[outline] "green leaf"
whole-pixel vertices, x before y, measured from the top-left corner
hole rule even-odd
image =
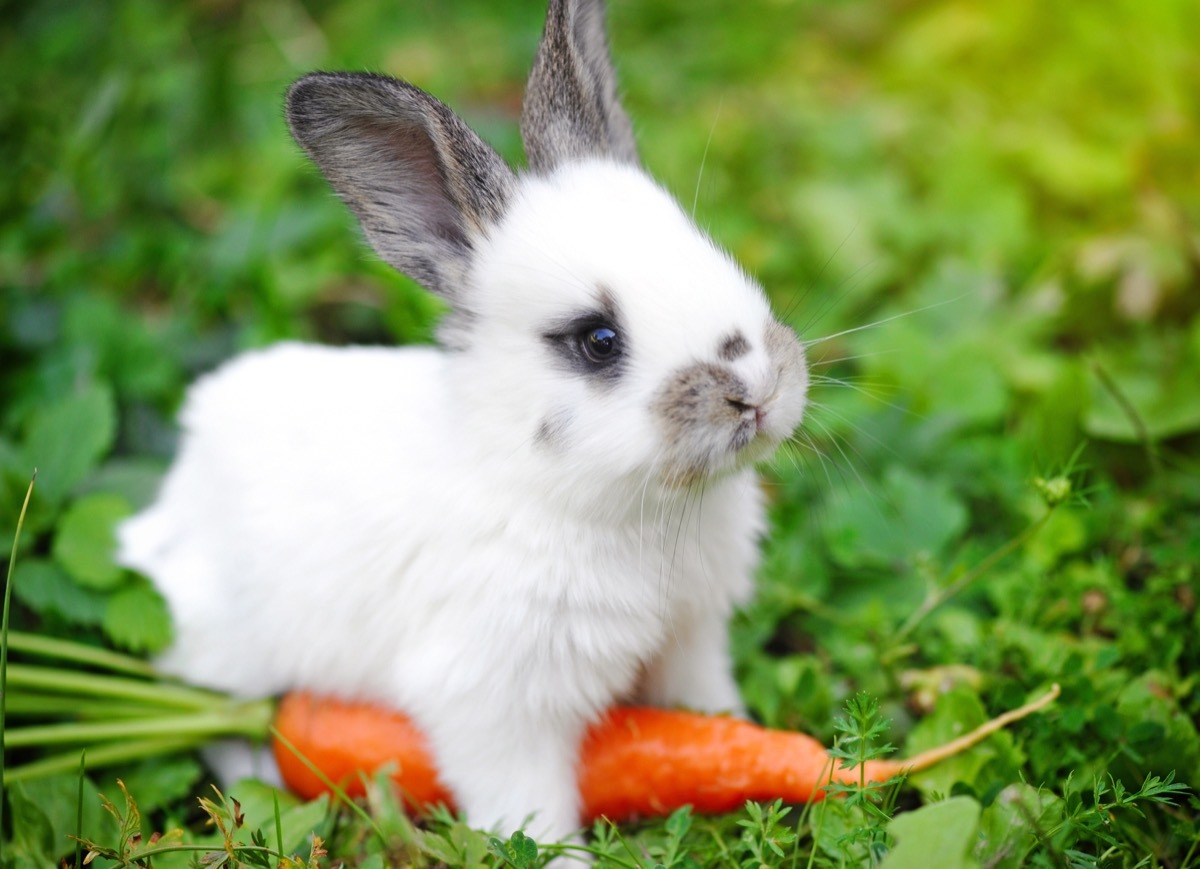
[[[1018,869],[1026,864],[1025,857],[1034,848],[1045,831],[1054,829],[1062,820],[1064,807],[1061,799],[1048,791],[1038,789],[1022,782],[1006,786],[991,804],[982,812],[979,829],[980,842],[977,853],[980,859],[995,869]]]
[[[268,841],[275,841],[274,828],[275,804],[277,799],[282,813],[289,811],[303,804],[298,798],[287,792],[274,787],[258,779],[248,778],[234,783],[229,789],[229,795],[240,803],[246,827],[250,829],[260,829],[266,835]]]
[[[191,756],[179,756],[150,759],[136,765],[123,767],[117,771],[110,773],[110,780],[99,774],[94,776],[102,788],[116,784],[111,779],[119,773],[130,793],[136,796],[138,805],[145,814],[165,807],[190,795],[193,787],[200,779],[202,772],[200,764]]]
[[[489,850],[515,869],[531,869],[537,862],[538,848],[536,842],[519,830],[514,832],[507,842],[495,837],[490,838]]]
[[[100,592],[79,586],[55,563],[43,560],[25,560],[18,562],[15,573],[13,595],[33,611],[43,616],[54,614],[73,624],[87,626],[102,624],[107,603],[107,596]]]
[[[1120,693],[1117,703],[1117,711],[1127,728],[1126,736],[1134,750],[1142,756],[1139,773],[1149,770],[1165,773],[1177,770],[1191,785],[1200,773],[1200,735],[1189,716],[1171,694],[1172,678],[1162,671],[1149,671],[1134,678]]]
[[[55,537],[53,551],[54,557],[81,586],[98,589],[110,589],[119,585],[123,577],[123,569],[113,561],[115,546],[115,526],[132,512],[128,502],[121,496],[108,493],[96,493],[76,500],[62,518]]]
[[[691,806],[685,805],[672,813],[667,819],[665,823],[665,829],[671,837],[677,840],[682,840],[691,828],[692,824]]]
[[[1084,418],[1085,431],[1095,437],[1121,442],[1137,442],[1143,430],[1150,440],[1160,440],[1200,430],[1200,360],[1184,346],[1180,336],[1166,335],[1143,341],[1120,352],[1108,352],[1099,363],[1091,384],[1091,406]]]
[[[135,652],[153,653],[162,650],[170,641],[172,635],[169,613],[161,596],[145,581],[136,578],[126,586],[113,594],[108,603],[102,625],[104,631],[114,644]]]
[[[60,838],[46,812],[38,801],[28,796],[23,783],[17,783],[9,792],[13,831],[12,836],[5,849],[7,857],[15,867],[41,867],[57,865],[58,859],[68,851],[67,843]]]
[[[847,488],[831,499],[829,515],[826,521],[826,539],[833,557],[842,566],[853,569],[866,567],[889,568],[908,561],[922,553],[937,554],[963,532],[967,523],[967,511],[947,484],[920,476],[893,464],[885,473],[883,484],[877,492],[864,487]]]
[[[927,869],[934,864],[940,869],[975,869],[979,864],[969,853],[973,846],[980,813],[980,805],[972,798],[959,796],[896,816],[886,827],[897,843],[882,862],[882,869]]]
[[[25,430],[24,450],[30,464],[38,468],[38,494],[49,502],[58,503],[85,478],[112,446],[116,423],[115,404],[111,389],[104,383],[93,383],[60,401],[35,410]]]
[[[122,496],[134,509],[140,509],[150,504],[160,488],[164,471],[163,461],[155,459],[111,459],[87,478],[79,490],[80,494],[95,492],[109,492]]]
[[[315,832],[323,835],[323,829],[330,812],[328,797],[324,795],[310,802],[289,805],[295,801],[281,794],[281,805],[280,824],[285,853],[290,854],[305,851],[310,837]],[[266,837],[266,841],[273,843],[276,839],[273,812],[269,821],[263,821],[257,826]],[[246,792],[247,783],[243,782],[237,786],[239,793]]]
[[[11,807],[13,836],[5,855],[15,858],[13,866],[41,867],[57,865],[59,858],[75,851],[71,837],[77,834],[78,787],[79,781],[77,774],[63,774],[14,784],[5,788]],[[82,836],[104,841],[111,839],[111,827],[95,796],[96,786],[89,777],[84,779],[82,813]]]

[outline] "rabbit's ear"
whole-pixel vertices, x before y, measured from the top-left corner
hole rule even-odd
[[[631,122],[617,99],[616,75],[611,62],[605,33],[603,0],[550,0],[545,28],[525,92],[521,128],[528,163],[534,171],[547,172],[566,160],[600,156],[635,165],[639,164]]]
[[[403,81],[376,75],[315,73],[294,82],[287,96],[287,118],[293,135],[356,215],[371,245],[384,260],[454,304],[459,302],[476,239],[501,218],[515,188],[515,175],[505,162],[443,103]]]

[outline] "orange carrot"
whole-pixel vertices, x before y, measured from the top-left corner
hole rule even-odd
[[[617,707],[590,728],[581,750],[579,781],[585,819],[604,817],[614,820],[666,814],[688,803],[701,812],[721,812],[738,808],[747,800],[784,799],[787,803],[821,800],[828,782],[884,781],[902,772],[920,771],[979,742],[1011,722],[1045,707],[1059,695],[1057,684],[1041,698],[998,717],[958,739],[908,759],[867,761],[864,769],[840,769],[817,740],[802,733],[770,730],[740,719],[648,708]],[[350,704],[297,692],[284,698],[276,717],[276,737],[273,750],[285,782],[299,795],[310,798],[329,789],[301,756],[352,795],[363,793],[360,771],[370,773],[390,763],[397,767],[393,777],[411,807],[418,809],[440,802],[452,804],[451,793],[440,780],[422,734],[404,715],[364,704]]]

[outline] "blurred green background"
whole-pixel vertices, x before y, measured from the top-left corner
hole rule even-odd
[[[1196,691],[1200,530],[1200,4],[1192,0],[1008,0],[613,0],[609,33],[647,168],[755,275],[806,340],[879,323],[814,345],[813,413],[798,444],[766,469],[776,497],[760,602],[738,623],[739,666],[750,705],[762,719],[828,735],[831,704],[857,686],[883,694],[903,727],[901,665],[968,664],[996,681],[992,701],[1010,703],[1041,678],[1076,686],[1071,748],[1046,739],[1032,754],[1045,778],[1116,761],[1079,748],[1150,739],[1125,692],[1151,672],[1173,730],[1164,750],[1186,773],[1200,770]],[[240,349],[291,336],[335,342],[426,342],[440,305],[368,252],[348,215],[287,135],[280,102],[287,83],[310,69],[374,70],[404,77],[444,99],[511,160],[519,164],[518,106],[545,12],[538,0],[257,0],[44,0],[4,4],[0,58],[0,530],[13,528],[32,466],[41,469],[17,587],[17,623],[150,652],[168,639],[160,605],[143,582],[110,564],[111,525],[149,495],[174,444],[172,417],[188,381]],[[912,632],[920,651],[887,640],[930,592],[1027,526],[1038,510],[1030,479],[1058,471],[1078,448],[1088,502],[1065,505],[1018,559]]]

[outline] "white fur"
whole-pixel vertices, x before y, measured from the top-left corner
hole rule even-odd
[[[664,433],[649,406],[671,372],[712,355],[722,336],[740,329],[754,348],[731,365],[768,404],[770,441],[788,436],[804,410],[804,378],[783,391],[766,357],[761,338],[771,315],[760,290],[700,234],[672,200],[636,169],[596,162],[566,167],[548,178],[524,177],[504,220],[481,242],[468,292],[476,318],[467,349],[334,349],[288,344],[243,355],[195,385],[182,412],[182,447],[155,504],[120,527],[120,560],[150,576],[169,602],[177,638],[160,665],[187,680],[246,695],[270,695],[297,688],[381,702],[409,713],[430,737],[442,774],[473,823],[509,832],[534,812],[533,832],[556,839],[579,827],[574,765],[580,735],[599,711],[642,688],[644,701],[712,710],[740,708],[727,651],[727,616],[750,592],[764,514],[755,475],[731,457],[725,473],[689,490],[663,482]],[[545,323],[595,305],[599,286],[613,294],[625,323],[630,363],[619,381],[602,387],[556,366],[542,336]],[[556,438],[539,443],[538,423],[551,415],[562,424]]]

